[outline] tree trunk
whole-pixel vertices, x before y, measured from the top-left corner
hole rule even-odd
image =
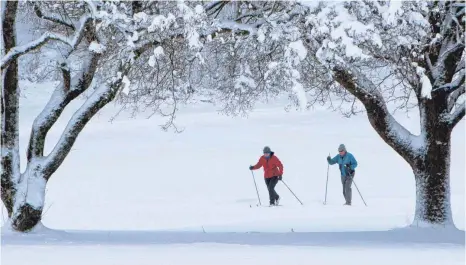
[[[19,145],[18,120],[19,122],[19,99],[18,76],[18,64],[17,59],[11,61],[5,70],[2,70],[2,83],[0,95],[1,117],[0,158],[1,198],[8,212],[8,216],[11,217],[13,211],[14,199],[16,195],[15,181],[17,180],[20,174]],[[16,45],[15,21],[18,2],[14,1],[10,1],[1,7],[5,8],[2,18],[2,34],[5,51],[5,53],[13,49]]]
[[[451,130],[442,124],[438,119],[431,116],[425,118],[429,120],[425,123],[426,139],[426,144],[424,157],[418,159],[415,163],[411,163],[415,177],[416,183],[416,205],[415,216],[413,226],[439,226],[443,227],[448,226],[454,226],[451,209],[450,200],[450,164],[451,142]]]
[[[16,191],[17,189],[11,220],[11,227],[17,231],[26,232],[34,228],[41,220],[45,198],[45,190],[47,181],[42,172],[40,165],[32,163],[21,176],[20,181],[16,186]]]
[[[18,209],[15,215],[11,221],[11,224],[14,230],[22,232],[27,232],[33,229],[41,220],[42,215],[43,207],[37,209],[33,206],[27,203],[23,203]]]

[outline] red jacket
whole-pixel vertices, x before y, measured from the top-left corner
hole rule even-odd
[[[268,160],[265,156],[261,156],[258,162],[253,168],[253,170],[256,170],[262,167],[264,168],[264,178],[271,178],[275,176],[279,176],[283,175],[283,165],[279,159],[275,156],[273,152],[272,152]]]

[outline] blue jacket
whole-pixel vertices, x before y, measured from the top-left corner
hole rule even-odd
[[[327,161],[331,165],[338,164],[340,169],[341,175],[342,176],[348,176],[350,172],[346,172],[347,170],[345,167],[346,164],[349,164],[352,171],[353,170],[354,171],[358,164],[356,160],[352,154],[348,152],[345,152],[347,153],[343,156],[340,156],[340,154],[337,155],[333,158]]]

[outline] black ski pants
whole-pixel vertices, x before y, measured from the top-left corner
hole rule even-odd
[[[265,183],[266,183],[269,194],[269,198],[270,204],[274,204],[275,202],[279,197],[279,196],[275,190],[275,187],[278,182],[278,176],[275,176],[271,178],[265,178]]]

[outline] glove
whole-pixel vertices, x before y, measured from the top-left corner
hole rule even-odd
[[[278,175],[278,180],[282,180],[282,175],[280,175],[279,177]]]
[[[331,157],[329,156],[327,156],[327,161],[330,161],[331,159]]]
[[[254,168],[254,166],[249,166],[249,170],[253,170]]]
[[[349,173],[352,174],[354,173],[354,171],[351,167],[350,164],[345,164],[345,166]]]

